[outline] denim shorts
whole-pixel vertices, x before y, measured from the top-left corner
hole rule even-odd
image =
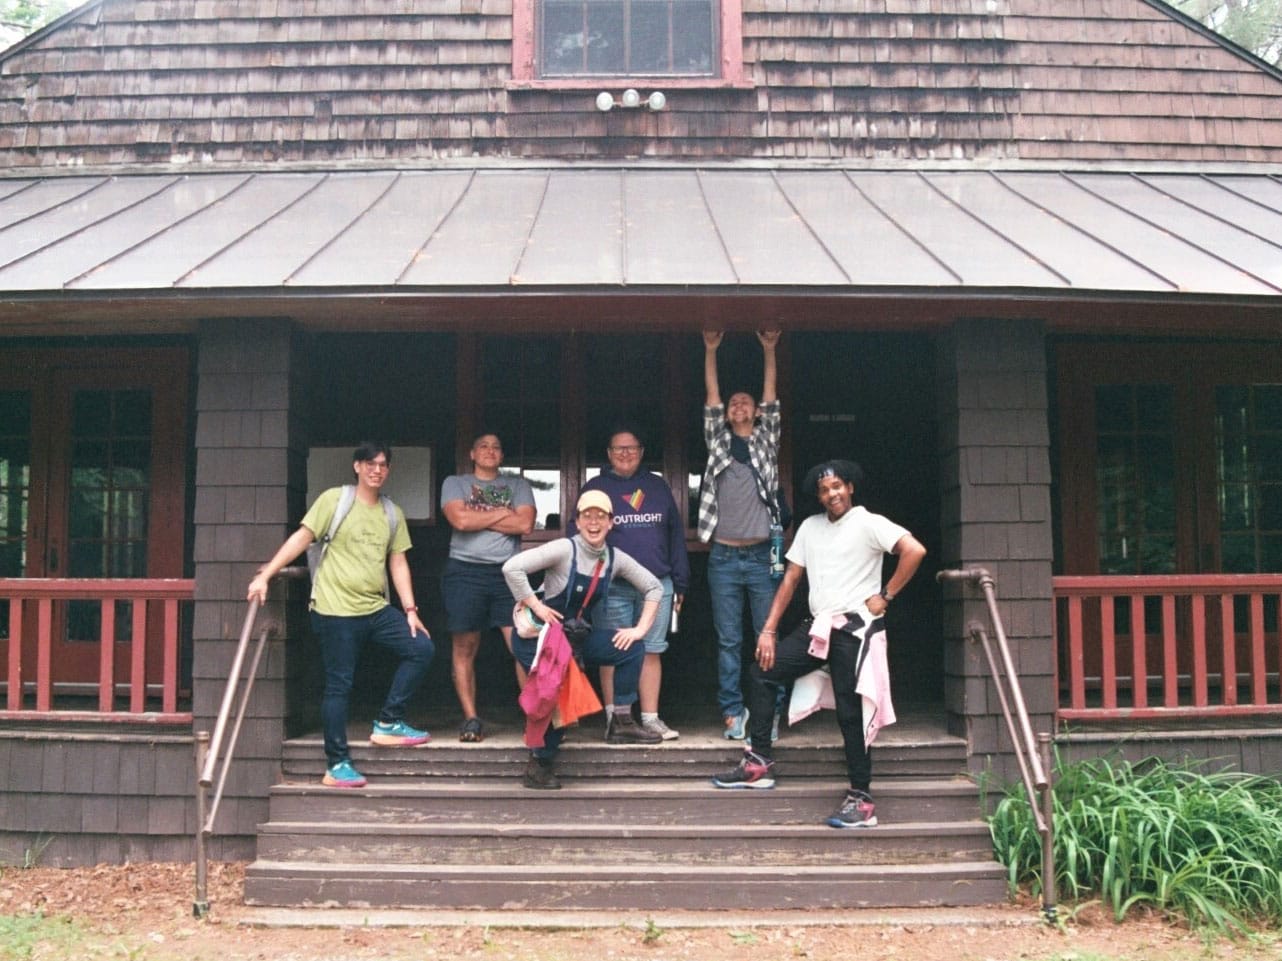
[[[448,558],[442,578],[442,590],[448,630],[452,633],[480,631],[493,627],[512,627],[513,597],[502,575],[501,565],[469,562]]]
[[[616,629],[633,627],[639,620],[645,600],[644,595],[628,582],[618,579],[611,583],[607,597],[605,620],[608,625]],[[664,591],[655,620],[650,630],[644,637],[644,647],[647,654],[661,654],[668,649],[668,635],[674,596],[671,577],[660,578]]]

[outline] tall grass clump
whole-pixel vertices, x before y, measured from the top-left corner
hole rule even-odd
[[[1194,926],[1241,931],[1248,922],[1282,924],[1282,781],[1230,772],[1207,773],[1200,764],[1173,765],[1154,758],[1134,764],[1120,760],[1096,759],[1057,766],[1054,790],[1054,846],[1058,892],[1070,900],[1100,899],[1119,921],[1133,908],[1144,905],[1185,919]],[[1021,785],[1000,800],[990,821],[996,857],[1006,866],[1012,891],[1025,883],[1041,894],[1041,842]]]

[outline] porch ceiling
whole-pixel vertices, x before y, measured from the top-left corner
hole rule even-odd
[[[1282,293],[1282,177],[1231,173],[670,168],[621,167],[337,172],[259,172],[0,178],[0,324],[13,330],[58,303],[139,304],[164,300],[236,301],[243,315],[245,298],[319,300],[360,292],[366,297],[511,295],[519,292],[826,295],[1126,300],[1272,302]]]

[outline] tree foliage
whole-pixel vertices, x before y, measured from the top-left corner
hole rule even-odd
[[[72,0],[0,0],[0,48],[10,45],[28,34],[63,15],[73,6]]]
[[[1282,0],[1167,0],[1175,9],[1199,21],[1228,39],[1270,63],[1277,64],[1282,56]]]

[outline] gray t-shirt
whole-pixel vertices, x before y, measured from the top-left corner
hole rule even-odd
[[[732,459],[727,467],[717,478],[716,493],[718,521],[713,536],[713,540],[738,540],[749,541],[764,540],[769,537],[771,521],[769,511],[759,493],[752,466]]]
[[[454,501],[462,501],[466,510],[487,511],[502,508],[514,509],[535,504],[532,488],[524,478],[516,475],[501,474],[492,480],[481,480],[474,474],[449,475],[442,484],[441,505]],[[462,531],[456,529],[452,532],[449,551],[450,558],[473,563],[502,564],[519,550],[520,537],[490,530]]]

